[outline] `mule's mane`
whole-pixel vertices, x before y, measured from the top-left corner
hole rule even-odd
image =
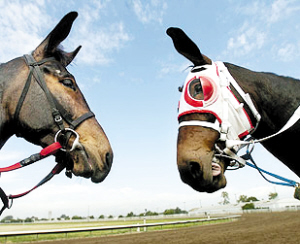
[[[280,75],[272,72],[268,72],[256,71],[250,70],[241,66],[236,65],[231,63],[225,62],[226,66],[228,66],[233,69],[238,70],[248,70],[248,71],[253,73],[254,74],[261,75],[265,75],[271,79],[280,79],[296,82],[300,81],[300,80],[289,76]]]
[[[67,60],[64,49],[62,45],[59,45],[55,52],[50,54],[49,53],[49,57],[53,56],[55,59],[62,63],[65,63]]]
[[[271,76],[284,79],[292,81],[300,81],[300,80],[289,76],[278,75],[278,74],[270,72],[260,72],[260,73]]]

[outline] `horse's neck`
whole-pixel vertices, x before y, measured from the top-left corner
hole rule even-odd
[[[1,100],[0,109],[0,149],[2,148],[5,143],[14,133],[14,129],[12,124],[10,121],[9,106],[8,101],[12,102],[8,97],[8,92],[4,92],[10,90],[11,87],[9,87],[14,85],[14,81],[10,79],[13,77],[10,72],[5,71],[7,70],[11,70],[6,68],[12,64],[8,62],[9,63],[1,64],[0,67],[0,102]]]
[[[255,72],[236,66],[230,64],[226,64],[230,72],[244,91],[250,95],[255,105],[262,117],[262,123],[267,125],[269,127],[268,131],[261,131],[257,134],[267,135],[267,133],[275,133],[283,126],[300,104],[300,81],[292,78],[280,76],[270,73]]]
[[[263,138],[279,131],[286,123],[300,104],[300,81],[298,80],[269,73],[254,72],[234,65],[226,64],[230,72],[245,92],[249,93],[262,118],[257,130],[253,135],[257,139]],[[262,143],[264,147],[296,173],[300,177],[300,164],[295,163],[296,154],[300,147],[295,142],[295,140],[300,134],[300,122],[299,122],[290,129],[275,137]]]
[[[6,131],[7,117],[5,113],[4,104],[3,84],[0,80],[0,99],[1,103],[0,108],[0,150],[9,137],[7,132]]]

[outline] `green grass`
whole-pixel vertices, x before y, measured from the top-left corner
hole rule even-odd
[[[20,231],[50,230],[51,229],[79,228],[86,227],[94,227],[111,226],[128,225],[143,224],[144,220],[142,218],[138,220],[131,220],[103,221],[81,222],[64,222],[46,223],[42,224],[38,223],[24,224],[0,224],[1,232]],[[31,242],[45,240],[49,240],[69,238],[75,238],[94,237],[118,234],[135,233],[137,232],[137,227],[129,229],[108,230],[96,231],[90,231],[70,233],[47,234],[31,235],[6,237],[0,237],[0,243],[10,243]],[[201,225],[213,224],[220,223],[228,222],[231,220],[216,220],[218,221],[204,222],[193,223],[183,224],[176,224],[161,226],[147,227],[147,231],[153,231],[180,228]],[[192,220],[196,218],[186,218],[170,219],[166,218],[164,219],[147,219],[147,224],[151,223],[174,222],[179,221]],[[144,227],[140,227],[140,232],[144,232]]]

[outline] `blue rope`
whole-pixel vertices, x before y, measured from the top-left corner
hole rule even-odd
[[[285,186],[296,187],[298,186],[298,183],[294,181],[280,176],[269,172],[265,170],[264,170],[257,166],[254,160],[248,150],[246,154],[241,157],[246,160],[249,160],[253,163],[246,162],[246,166],[247,165],[258,170],[258,171],[265,180],[273,184],[281,185]],[[266,178],[263,174],[264,173],[279,180],[283,181],[284,182],[280,182],[272,181]]]

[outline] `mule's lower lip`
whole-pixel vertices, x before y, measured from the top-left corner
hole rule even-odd
[[[217,176],[221,174],[221,166],[218,164],[213,162],[212,165],[212,174],[213,176]]]

